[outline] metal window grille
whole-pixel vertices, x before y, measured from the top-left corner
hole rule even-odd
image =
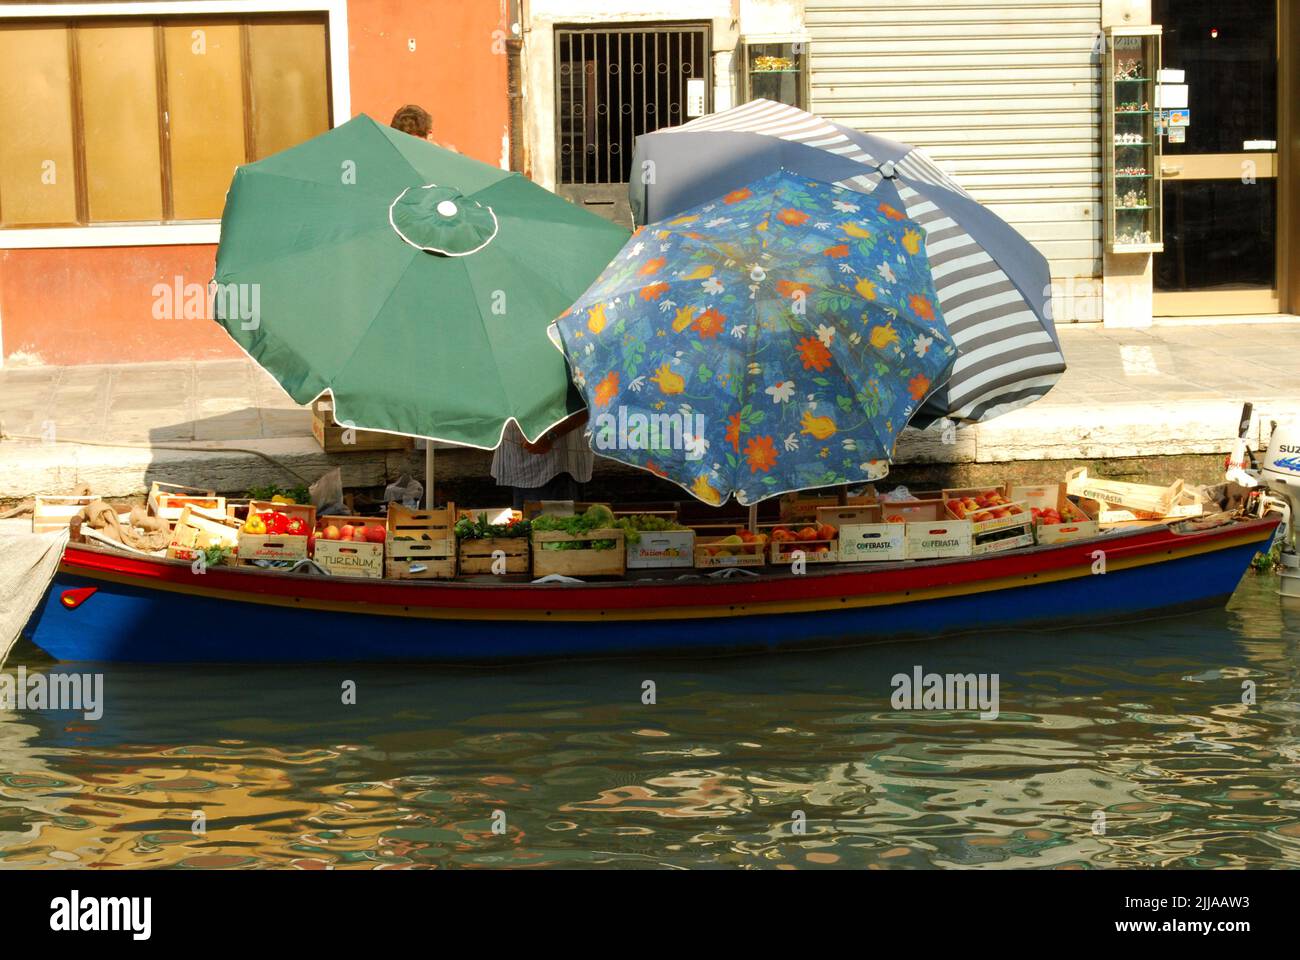
[[[704,79],[706,92],[706,111],[711,97],[711,41],[709,25],[650,25],[601,28],[556,28],[555,35],[557,126],[557,182],[562,185],[620,185],[628,183],[635,136],[686,122],[687,80]]]

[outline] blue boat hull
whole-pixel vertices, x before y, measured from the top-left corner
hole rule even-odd
[[[63,568],[28,628],[29,637],[53,658],[71,661],[229,662],[480,661],[612,656],[654,653],[711,654],[880,642],[995,629],[1038,628],[1142,618],[1225,604],[1262,542],[1253,541],[1107,573],[1104,578],[1081,576],[917,600],[851,607],[844,600],[835,608],[755,616],[559,621],[542,616],[535,619],[506,621],[478,617],[433,619],[372,613],[360,605],[354,612],[248,602],[117,582]],[[67,609],[66,591],[93,587],[94,594],[78,609]]]

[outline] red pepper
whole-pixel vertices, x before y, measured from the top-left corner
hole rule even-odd
[[[289,523],[289,517],[279,511],[268,514],[265,519],[269,535],[282,535],[286,534]]]
[[[308,533],[305,522],[301,517],[292,517],[287,520],[286,528],[284,532],[289,535],[298,536],[308,535]]]

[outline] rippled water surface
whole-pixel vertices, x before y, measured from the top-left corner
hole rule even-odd
[[[1171,621],[1065,633],[1014,634],[742,659],[561,664],[509,669],[105,666],[105,716],[95,723],[67,713],[0,713],[0,867],[231,867],[361,868],[544,866],[828,868],[1218,866],[1300,866],[1300,695],[1297,690],[1300,605],[1281,605],[1271,580],[1247,578],[1228,609]],[[988,721],[973,713],[899,712],[890,707],[890,677],[920,665],[926,672],[998,674],[1001,716]],[[341,686],[356,681],[357,705],[342,705]],[[27,659],[29,670],[86,669]],[[645,681],[654,681],[657,704],[642,703]]]

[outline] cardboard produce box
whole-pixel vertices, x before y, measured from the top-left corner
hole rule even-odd
[[[887,513],[887,517],[902,515],[905,519],[906,559],[931,559],[970,556],[972,546],[972,525],[970,521],[954,519],[948,516],[943,501],[924,501],[916,503],[891,504],[883,508],[887,511],[906,508],[896,515]]]
[[[881,505],[864,507],[847,507],[825,508],[818,511],[818,521],[838,528],[839,559],[843,562],[866,562],[899,561],[906,559],[906,522],[883,522]]]
[[[626,564],[629,569],[693,567],[694,563],[695,531],[691,530],[671,531],[639,531],[639,542],[627,544]]]
[[[976,556],[1012,550],[1032,546],[1035,542],[1032,523],[1027,522],[1015,527],[1005,527],[985,534],[972,536],[971,555]]]
[[[1186,502],[1183,498],[1185,483],[1180,479],[1166,487],[1120,481],[1090,478],[1086,468],[1081,467],[1068,472],[1066,476],[1067,491],[1072,496],[1088,499],[1152,517],[1168,517],[1177,503]]]
[[[1053,510],[1063,517],[1071,513],[1078,514],[1077,519],[1065,520],[1059,523],[1046,522],[1040,517],[1035,518],[1035,531],[1038,544],[1049,544],[1098,536],[1100,528],[1096,517],[1082,505],[1068,496],[1065,483],[1045,483],[1036,485],[1018,485],[1012,487],[1009,495],[1012,499],[1026,503],[1031,511]]]
[[[1112,504],[1087,498],[1078,498],[1078,502],[1097,522],[1102,531],[1116,528],[1161,525],[1201,515],[1203,507],[1198,496],[1192,491],[1183,490],[1175,500],[1168,514],[1161,514],[1129,508],[1119,507]]]

